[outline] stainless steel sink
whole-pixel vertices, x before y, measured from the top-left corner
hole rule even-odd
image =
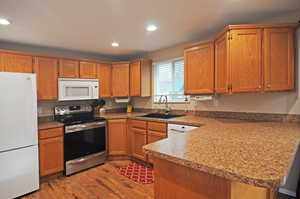
[[[170,114],[153,113],[152,113],[149,114],[147,114],[139,117],[155,118],[164,119],[170,119],[172,118],[184,116],[185,115]]]

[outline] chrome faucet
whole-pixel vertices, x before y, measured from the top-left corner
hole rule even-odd
[[[167,95],[161,95],[158,102],[159,104],[163,104],[164,102],[165,106],[165,114],[170,114],[168,113],[172,110],[171,109],[168,104],[168,99]]]

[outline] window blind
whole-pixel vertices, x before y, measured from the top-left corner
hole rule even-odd
[[[163,95],[167,95],[170,102],[185,102],[187,98],[184,94],[184,63],[183,59],[179,59],[177,60],[157,63],[154,67],[155,71],[154,88],[154,102],[158,102],[160,96]]]

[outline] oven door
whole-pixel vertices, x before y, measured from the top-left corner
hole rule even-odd
[[[64,138],[64,152],[65,162],[83,157],[103,152],[106,154],[106,132],[105,127],[97,127],[99,128],[88,129],[69,133],[65,133]]]
[[[84,80],[86,79],[76,79],[60,78],[59,81],[59,101],[79,100],[83,100],[96,99],[99,97],[98,90],[98,84],[99,86],[98,80],[94,79]]]

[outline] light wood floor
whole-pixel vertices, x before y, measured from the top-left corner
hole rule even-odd
[[[153,184],[148,185],[144,185],[138,184],[119,174],[117,170],[120,167],[126,165],[131,161],[124,160],[122,161],[112,161],[105,164],[71,176],[69,177],[60,177],[41,184],[41,187],[39,191],[29,195],[21,198],[23,199],[154,199]],[[281,195],[280,195],[279,199],[293,199],[293,198]]]
[[[21,199],[153,199],[154,197],[153,188],[153,184],[143,185],[134,182],[118,173],[118,168],[125,165],[129,163],[129,161],[113,161],[107,163],[104,165],[96,167],[68,177],[59,177],[58,179],[54,179],[42,184],[41,185],[40,191],[34,193],[26,196]]]

